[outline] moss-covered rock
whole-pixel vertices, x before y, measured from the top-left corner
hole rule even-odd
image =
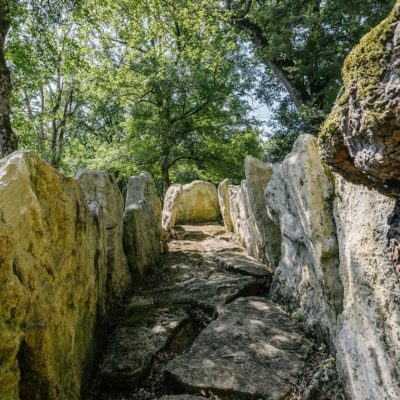
[[[336,171],[352,182],[371,186],[388,195],[400,196],[400,72],[399,67],[400,45],[400,0],[396,4],[388,18],[366,35],[348,57],[343,68],[344,91],[322,128],[320,139],[322,146],[322,157]]]

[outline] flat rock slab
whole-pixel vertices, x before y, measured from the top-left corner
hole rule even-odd
[[[229,271],[236,272],[241,274],[253,276],[259,278],[267,278],[272,281],[273,270],[268,266],[259,262],[255,259],[249,256],[234,252],[223,252],[212,255],[212,260],[221,267]]]
[[[172,395],[168,396],[163,396],[158,399],[159,400],[205,400],[205,397],[198,396],[194,395]]]
[[[241,296],[253,296],[257,294],[260,288],[259,283],[254,277],[246,276],[239,276],[231,274],[215,273],[206,278],[194,278],[188,281],[169,287],[160,289],[154,293],[154,297],[156,304],[162,305],[181,304],[185,304],[210,309],[214,309],[231,301]]]
[[[280,399],[287,395],[295,386],[299,375],[304,367],[305,349],[303,336],[295,332],[296,326],[279,306],[263,298],[250,297],[238,299],[231,303],[220,308],[220,315],[197,338],[189,351],[169,362],[166,368],[165,375],[170,388],[176,391],[193,393],[209,390],[223,399]]]
[[[110,340],[100,367],[100,379],[103,387],[114,390],[119,389],[123,390],[135,388],[150,368],[154,357],[159,351],[166,350],[176,353],[182,352],[193,339],[193,329],[191,321],[187,313],[183,310],[160,309],[154,306],[149,299],[135,298],[128,307],[128,314],[110,336]]]

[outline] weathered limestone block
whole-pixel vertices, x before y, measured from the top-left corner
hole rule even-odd
[[[162,305],[190,305],[211,310],[217,309],[221,305],[225,304],[241,296],[248,296],[257,295],[261,288],[261,284],[257,279],[252,276],[245,276],[222,272],[214,272],[205,278],[199,277],[172,286],[161,288],[154,293],[154,297],[157,304]]]
[[[240,186],[233,185],[229,185],[229,199],[231,219],[233,228],[233,232],[239,236],[241,240],[242,239],[240,236],[241,225],[240,212]],[[243,244],[243,239],[242,242]]]
[[[228,232],[234,232],[234,228],[233,226],[231,213],[230,194],[230,188],[229,190],[230,183],[229,179],[226,179],[220,183],[218,187],[218,194],[219,204],[224,224]]]
[[[250,204],[248,189],[248,186],[246,180],[243,180],[240,185],[239,200],[239,208],[240,228],[238,233],[249,255],[258,259],[262,259],[262,250],[259,245],[261,241],[260,233],[256,227],[256,223]]]
[[[164,231],[169,232],[175,225],[177,213],[177,207],[178,197],[182,191],[182,185],[174,184],[169,187],[165,195],[164,206],[162,212],[162,227]]]
[[[249,235],[254,238],[252,246],[254,249],[253,253],[261,262],[268,262],[273,269],[278,266],[280,257],[281,235],[279,228],[271,219],[268,214],[266,206],[265,190],[273,174],[273,166],[270,164],[266,164],[255,158],[248,156],[245,160],[245,170],[248,205],[254,220],[254,224],[249,226],[250,230]]]
[[[353,183],[362,183],[390,196],[400,197],[400,73],[399,66],[400,44],[400,2],[397,1],[395,8],[388,18],[366,35],[348,57],[343,68],[344,91],[322,129],[321,137],[323,158],[332,168]]]
[[[167,192],[164,203],[163,218],[163,226],[165,230],[168,230],[176,224],[181,224],[200,223],[217,221],[220,216],[220,212],[217,188],[211,183],[203,181],[195,181],[191,183],[183,186],[173,185]]]
[[[134,297],[127,308],[126,317],[114,330],[110,336],[100,368],[99,374],[102,386],[106,389],[113,391],[118,390],[131,390],[137,387],[143,380],[150,369],[154,359],[160,351],[166,350],[176,353],[182,353],[193,339],[193,328],[192,323],[186,311],[179,309],[157,308],[151,299]]]
[[[307,315],[310,323],[322,325],[329,332],[334,333],[336,320],[342,309],[343,293],[339,273],[338,248],[336,238],[336,229],[332,210],[333,192],[334,188],[332,175],[326,171],[321,161],[316,139],[310,135],[302,135],[297,139],[292,152],[285,159],[281,167],[275,167],[275,172],[266,191],[266,199],[270,218],[279,224],[282,235],[282,253],[281,260],[274,279],[272,291],[275,299],[280,298],[299,306],[299,311]]]
[[[280,307],[264,298],[250,297],[238,299],[231,303],[220,308],[218,317],[199,335],[190,349],[167,364],[165,374],[167,381],[171,387],[182,392],[197,393],[201,391],[210,392],[223,399],[284,399],[296,384],[299,373],[304,367],[305,350],[303,337],[296,333],[294,324]]]
[[[182,187],[182,192],[178,198],[176,224],[211,222],[218,220],[220,216],[220,211],[218,199],[218,193],[216,188],[212,183],[201,181],[195,181]]]
[[[400,338],[399,334],[400,318],[399,304],[400,300],[400,284],[398,275],[389,258],[390,253],[387,247],[387,235],[391,228],[387,221],[397,206],[395,200],[363,187],[351,184],[338,176],[336,187],[335,216],[338,229],[338,239],[340,251],[340,271],[344,289],[344,310],[339,319],[337,336],[335,341],[339,368],[344,378],[349,397],[354,400],[375,400],[400,398],[399,378],[400,374]]]
[[[124,216],[124,247],[128,260],[128,264],[132,272],[141,278],[143,277],[145,270],[155,265],[161,253],[161,204],[157,194],[153,179],[149,173],[145,172],[129,179]]]
[[[17,152],[0,161],[0,368],[0,398],[5,400],[26,399],[77,399],[82,391],[82,385],[91,368],[95,342],[95,325],[99,299],[101,295],[100,281],[104,268],[103,250],[98,240],[98,228],[78,183],[73,179],[61,175],[31,152]]]
[[[132,281],[123,247],[123,219],[124,203],[122,195],[119,189],[115,178],[108,173],[103,171],[97,171],[81,170],[75,176],[82,188],[87,202],[93,213],[97,216],[101,209],[104,216],[104,235],[106,243],[106,261],[107,269],[106,276],[107,300],[111,303],[121,300],[131,286]]]

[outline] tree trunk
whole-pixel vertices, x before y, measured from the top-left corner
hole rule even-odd
[[[310,95],[307,91],[303,83],[304,82],[299,82],[292,79],[278,60],[274,60],[264,57],[265,62],[270,69],[274,72],[276,76],[283,84],[288,92],[289,95],[298,110],[299,108],[310,100]],[[265,37],[261,28],[256,24],[245,18],[240,18],[236,19],[232,19],[231,23],[243,31],[249,33],[255,46],[264,51],[269,48],[269,42]]]
[[[7,66],[4,51],[6,38],[10,25],[8,4],[6,0],[0,0],[0,157],[5,156],[15,151],[18,147],[18,140],[11,127],[10,114],[10,102],[12,86],[10,72]]]
[[[165,195],[170,185],[169,168],[170,168],[167,157],[163,157],[161,164],[162,176],[162,185],[163,195],[165,198]]]

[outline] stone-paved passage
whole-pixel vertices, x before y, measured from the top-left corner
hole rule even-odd
[[[183,226],[175,228],[168,243],[168,250],[154,269],[149,273],[142,286],[135,288],[135,294],[129,300],[120,315],[116,316],[99,368],[98,375],[89,394],[89,400],[155,399],[174,400],[209,398],[216,399],[280,399],[292,397],[305,365],[306,354],[309,344],[291,318],[279,306],[266,299],[273,274],[268,267],[245,255],[242,247],[219,225],[202,226]]]

